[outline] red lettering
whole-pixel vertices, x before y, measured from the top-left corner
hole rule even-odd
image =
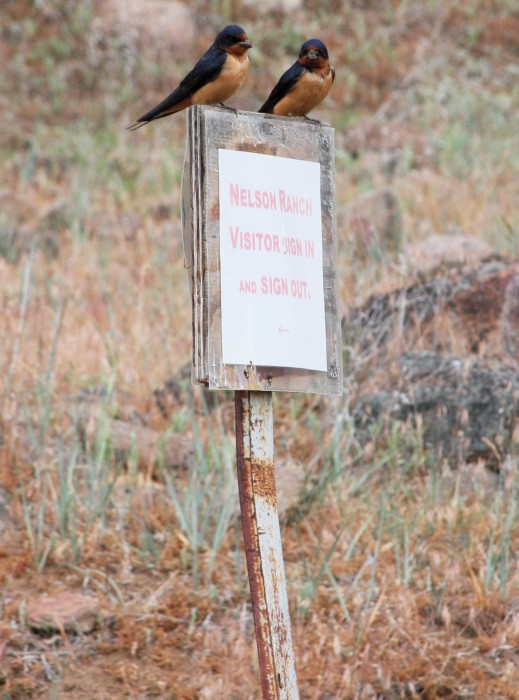
[[[252,208],[277,209],[277,201],[275,192],[263,190],[252,190],[248,188],[243,188],[235,183],[230,183],[230,205]]]
[[[296,280],[291,280],[290,288],[291,294],[294,298],[305,299],[310,299],[310,296],[308,288],[308,282],[305,280]]]
[[[278,296],[288,296],[288,280],[285,278],[266,276],[261,276],[261,293]]]
[[[289,255],[301,257],[303,256],[303,244],[301,240],[294,237],[285,236],[283,239],[283,252],[285,255]]]
[[[238,248],[242,250],[256,250],[268,252],[280,252],[280,244],[278,235],[258,232],[241,231],[238,226],[229,226],[231,245],[234,249]]]
[[[239,205],[239,186],[236,184],[230,183],[230,202],[231,206],[235,206]]]
[[[280,210],[288,213],[292,213],[304,216],[312,216],[312,199],[310,198],[299,197],[295,195],[290,195],[282,189],[278,189],[278,194],[280,206]]]
[[[257,283],[253,280],[241,280],[239,289],[240,293],[256,293],[257,291]]]

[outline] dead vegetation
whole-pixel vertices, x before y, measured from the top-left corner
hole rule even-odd
[[[517,361],[517,106],[517,54],[519,18],[513,4],[498,0],[452,3],[302,2],[296,10],[265,13],[234,2],[184,4],[187,44],[182,47],[110,21],[105,2],[7,1],[0,21],[1,103],[0,274],[2,280],[0,323],[0,697],[85,699],[122,698],[259,698],[257,663],[237,508],[231,397],[190,392],[180,371],[191,355],[191,315],[178,216],[185,133],[183,116],[131,134],[124,129],[144,108],[165,94],[205,48],[213,30],[230,19],[243,23],[254,42],[252,76],[234,106],[255,110],[305,38],[321,36],[339,72],[331,96],[315,116],[336,126],[338,208],[360,199],[367,190],[390,187],[402,209],[400,252],[366,246],[359,263],[344,228],[339,248],[340,292],[345,314],[361,314],[345,328],[348,351],[357,346],[343,401],[281,395],[275,401],[275,439],[278,464],[300,469],[303,477],[285,482],[284,548],[301,698],[309,700],[436,699],[519,699],[519,638],[517,429],[511,426],[507,456],[490,472],[481,461],[451,465],[425,444],[421,420],[376,422],[365,435],[355,426],[353,400],[361,382],[389,371],[406,340],[422,351],[471,353],[474,359]],[[493,268],[422,269],[409,263],[408,248],[433,236],[460,233],[476,237],[492,250]],[[67,592],[81,592],[99,602],[94,628],[74,630],[48,618],[42,629],[30,624],[31,602]],[[369,324],[375,312],[386,316],[378,331]]]

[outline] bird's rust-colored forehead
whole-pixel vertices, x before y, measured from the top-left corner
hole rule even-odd
[[[244,32],[239,34],[236,34],[231,37],[232,41],[229,42],[228,47],[224,49],[229,53],[233,55],[238,57],[242,57],[246,54],[248,50],[252,45],[246,33]]]
[[[222,40],[226,43],[230,45],[244,41],[249,41],[249,37],[245,31],[239,33],[227,33],[222,36]]]
[[[304,54],[306,54],[312,51],[319,53],[322,53],[322,51],[321,47],[314,45],[310,45],[305,47]]]

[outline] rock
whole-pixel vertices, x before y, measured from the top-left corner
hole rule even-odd
[[[517,297],[519,264],[491,261],[467,272],[456,268],[447,271],[441,277],[383,294],[374,295],[362,306],[352,310],[342,321],[344,344],[351,358],[349,370],[356,364],[365,370],[377,363],[382,353],[386,356],[411,350],[420,342],[420,347],[457,355],[474,353],[496,357],[506,352],[515,360],[517,355],[515,330],[519,313]]]
[[[509,280],[505,289],[503,306],[501,318],[503,349],[515,362],[519,363],[519,269]]]
[[[178,370],[176,374],[166,380],[161,386],[156,388],[153,392],[154,402],[161,416],[165,419],[169,419],[178,408],[187,404],[192,393],[191,378],[191,363],[188,363]]]
[[[481,459],[496,467],[512,451],[519,408],[519,264],[493,260],[469,270],[454,268],[444,271],[441,277],[383,294],[372,296],[365,305],[352,311],[343,321],[343,339],[346,352],[346,370],[350,373],[355,424],[363,441],[369,441],[373,424],[403,422],[420,428],[424,446],[454,465]]]
[[[224,401],[232,401],[234,392],[230,391],[216,391],[207,389],[201,385],[192,385],[191,378],[192,367],[190,362],[182,367],[171,377],[153,391],[153,396],[155,407],[163,419],[168,419],[181,407],[192,403],[197,407],[210,412],[218,408]]]
[[[372,425],[381,421],[394,421],[409,422],[415,429],[420,422],[424,448],[433,449],[436,455],[447,459],[451,465],[483,459],[497,467],[512,447],[514,426],[519,413],[519,371],[497,361],[487,361],[470,357],[444,356],[431,352],[405,353],[373,378],[379,385],[379,391],[362,394],[354,404],[354,421],[360,437],[365,441],[370,439]]]
[[[101,609],[100,601],[95,597],[76,592],[64,591],[53,595],[43,595],[30,601],[27,606],[26,615],[27,625],[34,630],[41,631],[72,632],[78,634],[87,634],[93,631],[97,625]]]
[[[147,426],[147,416],[140,413],[135,407],[134,398],[126,392],[120,390],[107,393],[105,387],[89,387],[70,399],[69,409],[84,444],[93,444],[99,436],[108,441],[111,449],[120,462],[135,460],[139,469],[150,474],[159,463],[172,468],[186,467],[194,448],[192,435],[156,430]],[[110,418],[115,414],[119,418]]]
[[[340,236],[344,237],[351,250],[351,257],[362,260],[371,257],[379,257],[382,253],[400,251],[402,246],[403,232],[401,209],[397,198],[391,189],[386,188],[365,193],[358,201],[337,211],[337,222]]]
[[[420,241],[414,242],[408,246],[404,252],[404,256],[409,266],[422,272],[430,271],[443,265],[468,263],[475,264],[495,254],[494,250],[489,244],[473,235],[460,233],[458,234],[437,234]]]
[[[503,345],[501,336],[502,330],[500,322],[504,306],[506,292],[511,281],[519,273],[519,264],[505,265],[499,262],[491,262],[476,269],[465,275],[453,285],[449,299],[449,305],[455,314],[466,337],[467,349],[472,352],[481,354],[489,346],[501,349]]]
[[[163,464],[168,467],[173,468],[186,467],[190,456],[193,454],[194,448],[192,437],[176,433],[164,433],[127,421],[115,419],[109,419],[98,421],[94,419],[87,426],[86,431],[87,439],[94,441],[99,430],[109,437],[111,447],[121,460],[129,459],[134,455],[139,469],[150,473],[156,465]]]
[[[382,352],[387,355],[388,349],[393,343],[401,346],[403,340],[405,349],[416,341],[418,335],[423,336],[428,325],[444,311],[452,288],[450,279],[444,278],[420,284],[415,284],[389,293],[373,295],[364,305],[353,310],[342,319],[342,329],[343,343],[351,354],[361,358],[361,362],[376,362],[378,355]]]

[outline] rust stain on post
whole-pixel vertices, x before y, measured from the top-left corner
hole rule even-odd
[[[255,464],[256,468],[253,475],[253,481],[254,491],[257,497],[260,497],[277,509],[277,500],[274,465],[273,462],[266,460],[258,460]]]
[[[239,491],[243,533],[251,594],[263,696],[264,700],[295,700],[299,698],[292,645],[287,593],[278,516],[274,466],[272,396],[271,392],[258,392],[238,391],[236,395],[236,436]]]

